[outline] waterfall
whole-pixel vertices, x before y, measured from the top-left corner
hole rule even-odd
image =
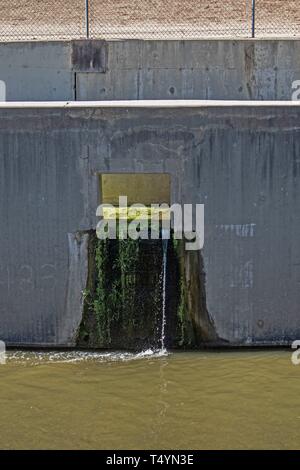
[[[164,229],[162,231],[162,236],[163,258],[162,279],[162,319],[161,340],[161,351],[164,352],[165,350],[165,335],[166,315],[166,282],[167,262],[168,240],[168,238],[164,238],[164,236],[167,236]]]

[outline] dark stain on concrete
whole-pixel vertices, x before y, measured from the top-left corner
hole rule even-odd
[[[206,275],[204,269],[204,263],[201,251],[183,251],[184,265],[184,275],[185,287],[187,295],[187,308],[193,324],[197,345],[199,346],[203,343],[226,343],[218,336],[214,322],[208,311],[206,303],[206,291],[205,287],[206,279]]]
[[[254,43],[253,43],[246,47],[244,52],[245,56],[244,58],[244,62],[246,81],[246,86],[248,91],[249,99],[255,99],[255,97],[253,91],[253,84],[255,87],[255,74],[253,73],[255,65],[255,47]]]
[[[105,41],[97,40],[84,40],[80,41],[72,41],[72,53],[71,58],[73,71],[78,72],[94,72],[105,73],[107,69],[108,51],[107,43]]]

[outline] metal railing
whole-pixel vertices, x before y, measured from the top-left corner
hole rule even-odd
[[[100,39],[199,39],[203,38],[300,37],[300,0],[9,0],[0,0],[0,41],[33,40],[56,40],[89,38]]]

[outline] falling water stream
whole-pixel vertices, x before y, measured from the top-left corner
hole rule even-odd
[[[161,341],[161,352],[165,352],[165,337],[166,315],[166,284],[167,262],[168,240],[167,236],[169,236],[163,228],[162,232],[162,236],[163,258],[162,281],[162,318]]]

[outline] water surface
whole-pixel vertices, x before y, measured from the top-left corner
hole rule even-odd
[[[1,418],[0,439],[0,448],[11,449],[233,449],[300,449],[300,366],[292,365],[290,351],[264,352],[211,352],[175,353],[161,356],[148,353],[135,356],[130,354],[64,353],[39,353],[9,352],[6,365],[0,365],[0,414]]]

